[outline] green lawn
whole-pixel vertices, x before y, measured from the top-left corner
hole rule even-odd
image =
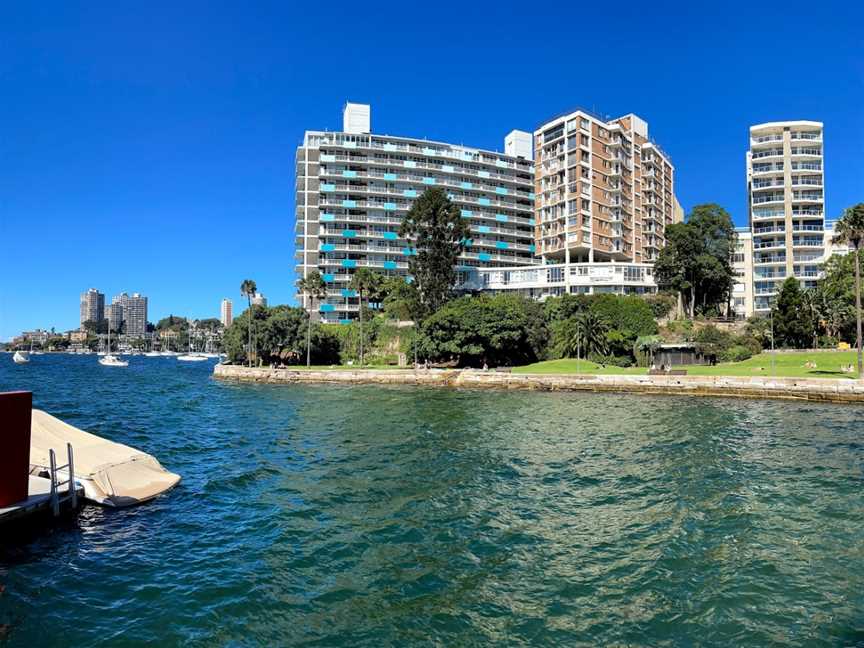
[[[854,378],[857,373],[848,374],[841,370],[841,365],[856,365],[856,353],[852,351],[835,351],[820,353],[779,353],[774,355],[773,371],[771,354],[761,354],[742,362],[734,363],[723,363],[713,366],[702,366],[694,365],[683,367],[689,375],[710,376],[765,376],[815,378]],[[621,368],[608,366],[604,368],[594,363],[584,360],[580,361],[578,371],[576,359],[562,359],[536,363],[531,365],[514,368],[513,373],[558,374],[647,374],[647,368]],[[817,367],[810,369],[804,365],[809,361],[815,363]]]

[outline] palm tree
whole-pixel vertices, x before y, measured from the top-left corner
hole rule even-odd
[[[856,334],[857,354],[857,367],[859,379],[864,379],[864,355],[862,355],[862,323],[861,300],[860,254],[864,237],[864,203],[860,203],[845,210],[842,217],[835,225],[835,234],[833,242],[843,244],[852,245],[854,252],[855,286]]]
[[[590,353],[595,353],[602,356],[608,352],[608,347],[606,337],[609,327],[605,321],[590,310],[586,310],[577,314],[572,318],[573,326],[572,334],[565,344],[565,354],[570,357],[576,355],[577,359],[583,355],[587,358]]]
[[[363,318],[364,293],[367,298],[379,291],[381,284],[381,276],[369,268],[361,267],[353,274],[350,284],[350,288],[358,292],[359,302],[360,345],[360,366],[362,369],[364,362]]]
[[[241,284],[240,290],[241,292],[241,296],[247,297],[248,303],[248,315],[249,319],[248,330],[248,337],[247,360],[250,367],[251,367],[252,341],[252,318],[253,320],[252,304],[251,300],[257,291],[257,286],[255,281],[250,279],[245,279]]]
[[[311,333],[312,315],[315,300],[319,301],[325,298],[327,295],[326,283],[318,270],[313,270],[298,282],[299,289],[306,294],[310,301],[307,328],[307,347],[306,362],[307,368],[311,366]]]

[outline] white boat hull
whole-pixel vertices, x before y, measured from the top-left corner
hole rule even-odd
[[[199,362],[208,360],[208,357],[201,355],[189,354],[187,355],[183,355],[177,356],[177,361],[190,362]]]
[[[98,360],[99,364],[103,366],[124,367],[128,367],[128,362],[120,359],[112,355],[108,355],[103,357]]]

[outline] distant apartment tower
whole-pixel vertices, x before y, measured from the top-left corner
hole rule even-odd
[[[530,134],[516,130],[507,135],[504,154],[422,139],[371,134],[370,106],[350,103],[345,106],[342,132],[307,131],[296,155],[296,274],[299,279],[318,269],[327,285],[327,297],[316,304],[319,317],[328,322],[349,322],[358,316],[359,296],[348,284],[357,268],[368,267],[387,275],[407,276],[410,247],[398,234],[401,221],[417,197],[429,186],[445,190],[473,232],[456,266],[461,281],[480,266],[517,266],[537,263],[534,240],[534,169]],[[309,308],[306,296],[298,291],[298,301]]]
[[[220,321],[223,327],[230,327],[233,321],[233,312],[232,314],[233,305],[231,299],[223,298],[221,302],[220,311]]]
[[[110,304],[105,304],[105,319],[107,320],[112,331],[119,331],[124,319],[124,315],[123,304],[117,301],[117,297],[115,297]]]
[[[96,288],[92,288],[80,295],[80,319],[79,323],[82,328],[84,323],[89,321],[98,322],[104,317],[105,303],[104,293],[100,293]]]
[[[749,220],[752,234],[754,307],[755,313],[768,313],[784,279],[794,276],[799,279],[803,287],[814,287],[819,274],[819,264],[824,254],[824,188],[823,123],[814,121],[786,121],[760,124],[750,127],[750,148],[746,156]]]
[[[674,195],[674,168],[669,158],[658,145],[649,139],[647,122],[632,113],[609,121],[581,108],[556,117],[541,125],[534,133],[535,143],[536,244],[538,253],[546,263],[624,262],[653,264],[665,242],[665,228],[683,217]]]
[[[145,335],[147,328],[148,302],[147,298],[138,293],[134,293],[130,296],[125,292],[114,297],[112,301],[112,306],[119,306],[125,326],[124,332],[128,335]]]
[[[251,302],[253,306],[261,306],[266,307],[268,303],[266,297],[261,293],[256,292],[252,297]]]

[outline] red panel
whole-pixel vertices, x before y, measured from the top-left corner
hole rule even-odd
[[[0,508],[26,499],[28,495],[32,399],[32,392],[0,392]]]

